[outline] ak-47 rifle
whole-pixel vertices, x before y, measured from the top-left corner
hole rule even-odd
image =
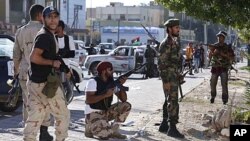
[[[108,85],[106,89],[100,93],[105,93],[109,90],[108,89],[116,87],[120,89],[120,90],[127,91],[129,90],[129,88],[125,86],[122,85],[120,81],[120,79],[124,77],[128,77],[132,74],[136,72],[136,71],[140,69],[148,63],[145,63],[141,65],[140,66],[129,71],[124,74],[119,76],[118,78]]]
[[[157,46],[156,48],[158,51],[158,48],[160,44],[161,43],[154,38],[156,37],[153,37],[153,36],[143,24],[141,24],[141,25],[147,33],[147,34]]]
[[[181,97],[179,100],[181,102],[184,97],[182,90],[182,89],[181,85],[185,83],[184,78],[189,71],[189,70],[184,73],[182,75],[181,73],[178,79],[179,80],[178,83],[179,88]]]
[[[79,84],[77,87],[76,82],[76,81],[74,76],[68,67],[65,63],[60,55],[57,55],[56,58],[58,60],[61,62],[60,70],[64,72],[70,72],[71,74],[71,80],[74,86],[79,94],[81,93],[79,89]]]

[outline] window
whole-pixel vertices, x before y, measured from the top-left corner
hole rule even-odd
[[[19,0],[10,0],[10,10],[13,11],[23,11],[23,1]]]
[[[111,14],[108,14],[108,16],[107,20],[111,20]]]
[[[120,16],[120,20],[126,20],[125,15],[126,14],[121,14]]]

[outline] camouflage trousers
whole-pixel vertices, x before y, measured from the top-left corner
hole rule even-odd
[[[165,101],[163,107],[163,120],[167,120],[169,122],[173,124],[177,124],[178,122],[179,116],[179,112],[178,95],[178,85],[177,74],[175,73],[175,69],[170,69],[166,70],[161,70],[160,73],[161,78],[163,85],[163,89],[165,97]]]
[[[222,100],[223,102],[227,102],[228,100],[228,71],[224,71],[224,72],[217,74],[219,73],[212,73],[212,75],[210,81],[211,93],[211,97],[215,98],[217,93],[216,88],[218,80],[218,76],[219,77],[221,78],[222,94]]]
[[[23,111],[23,120],[24,124],[26,122],[28,117],[28,113],[26,108],[28,95],[27,87],[26,85],[27,81],[25,80],[19,80],[20,85],[22,90],[23,106],[22,113]],[[47,128],[50,124],[50,114],[48,113],[46,113],[45,117],[42,123],[43,126],[47,126]]]
[[[27,104],[28,118],[26,122],[25,127],[23,132],[24,136],[24,141],[35,141],[36,139],[37,133],[44,119],[45,119],[46,113],[48,113],[52,114],[55,120],[55,129],[56,141],[63,141],[68,135],[68,131],[70,116],[69,110],[67,108],[66,103],[64,99],[63,93],[60,87],[57,89],[56,94],[53,98],[48,98],[42,93],[42,89],[43,89],[46,83],[35,83],[31,81],[27,81],[27,89],[29,93],[28,99],[27,100]]]
[[[114,122],[124,122],[129,114],[129,113],[131,109],[131,104],[127,102],[119,102],[117,103],[112,105],[108,110],[104,111],[93,112],[89,114],[86,115],[85,123],[86,121],[85,129],[85,133],[87,129],[88,130],[94,135],[100,138],[104,138],[108,137],[115,132],[117,131],[114,131],[119,129],[114,127],[108,122],[114,120]]]

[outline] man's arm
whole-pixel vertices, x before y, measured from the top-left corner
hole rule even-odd
[[[95,95],[96,92],[94,91],[95,92],[91,91],[88,92],[87,90],[86,95],[86,104],[90,104],[99,102],[99,101],[104,99],[105,98],[109,97],[113,95],[114,89],[112,88],[110,89],[108,89],[106,93],[101,95]]]
[[[40,65],[51,65],[52,67],[59,68],[61,64],[62,63],[58,60],[54,60],[46,59],[42,57],[42,54],[44,50],[39,48],[33,48],[33,49],[30,56],[30,61],[33,63]]]
[[[16,33],[14,46],[13,49],[13,55],[14,71],[14,76],[16,76],[19,72],[19,67],[22,57],[22,53],[20,47],[20,43],[18,43],[22,41],[22,39],[20,39],[20,33],[21,29],[19,28]]]
[[[122,102],[126,102],[127,100],[127,95],[125,91],[118,91],[120,92],[114,94],[120,99],[118,100],[121,100]]]

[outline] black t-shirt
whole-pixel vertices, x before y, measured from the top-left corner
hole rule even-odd
[[[54,60],[56,57],[56,43],[54,35],[47,29],[44,26],[38,33],[35,39],[34,48],[38,48],[44,50],[43,54],[42,52],[42,57],[46,59]],[[36,83],[40,83],[45,82],[47,81],[47,77],[51,71],[52,70],[52,66],[50,65],[39,65],[32,62],[31,61],[31,65],[30,80],[31,80]]]

